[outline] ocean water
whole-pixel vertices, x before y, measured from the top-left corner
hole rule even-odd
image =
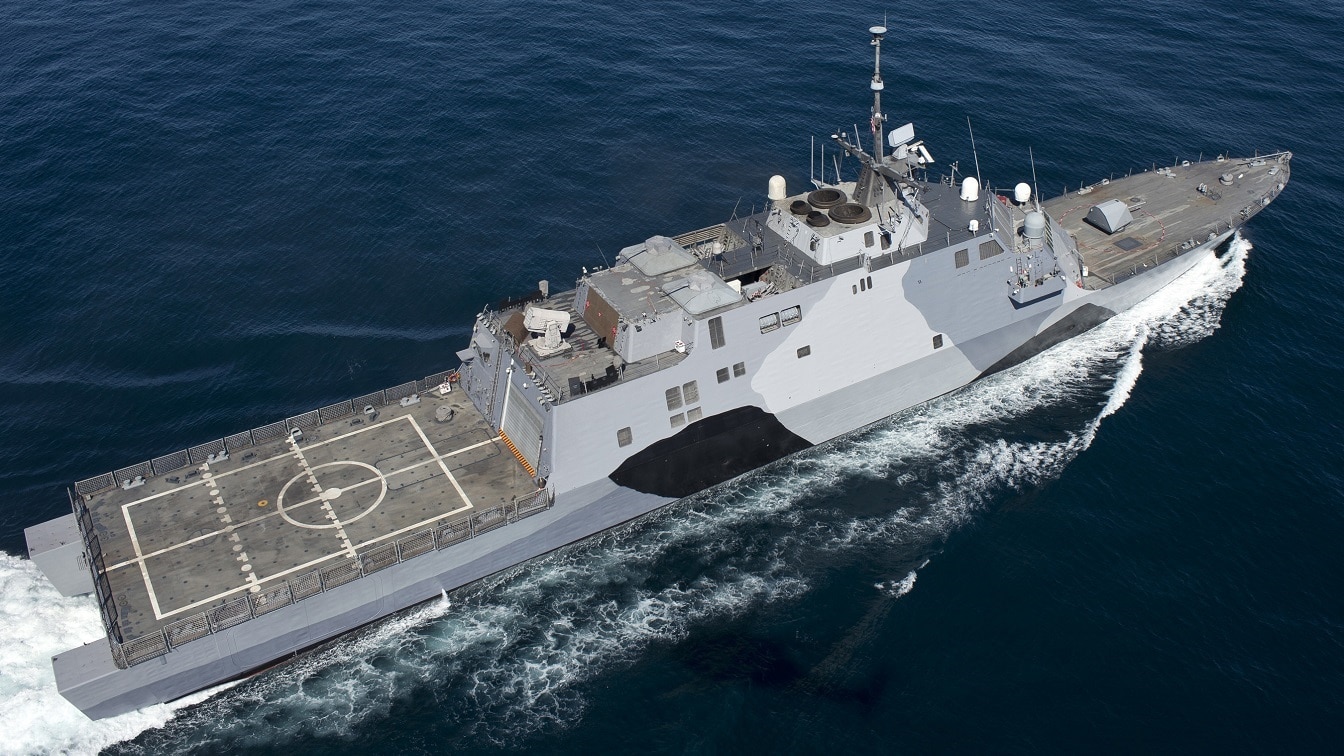
[[[786,3],[396,3],[18,2],[0,18],[0,693],[0,753],[64,753],[760,751],[846,752],[1333,751],[1344,735],[1344,408],[1344,278],[1337,227],[1344,172],[1344,58],[1336,3],[930,3],[915,7]],[[865,28],[888,15],[884,105],[896,125],[910,119],[940,165],[973,165],[965,118],[973,119],[982,174],[999,186],[1031,179],[1030,148],[1042,194],[1187,157],[1291,149],[1293,183],[1226,251],[1135,310],[1004,374],[383,622],[252,680],[111,720],[90,723],[55,693],[48,657],[101,634],[92,602],[56,596],[24,556],[23,528],[64,513],[70,481],[451,367],[479,307],[549,280],[558,286],[647,235],[699,228],[761,203],[769,174],[804,185],[810,141],[866,118],[871,55]]]

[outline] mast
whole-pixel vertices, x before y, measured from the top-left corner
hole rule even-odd
[[[885,177],[893,173],[893,169],[883,164],[884,123],[886,118],[881,109],[881,93],[884,87],[880,71],[880,45],[887,30],[886,26],[872,26],[869,30],[872,35],[871,44],[874,48],[874,69],[870,86],[874,97],[870,118],[870,122],[873,138],[873,154],[866,153],[858,144],[851,144],[838,133],[831,137],[843,150],[857,159],[861,166],[853,197],[854,202],[875,209],[892,196]],[[858,141],[857,129],[854,141]]]
[[[887,31],[886,27],[878,25],[870,28],[875,55],[874,70],[870,87],[873,92],[874,98],[871,120],[871,125],[874,138],[874,157],[879,164],[883,158],[883,125],[885,118],[881,110],[881,93],[884,87],[880,71],[880,49],[883,36]]]

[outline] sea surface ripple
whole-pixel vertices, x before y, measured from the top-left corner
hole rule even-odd
[[[1334,3],[1158,1],[1119,6],[1054,0],[845,7],[811,3],[428,2],[126,3],[16,0],[0,19],[0,282],[0,753],[644,751],[1331,751],[1344,736],[1344,573],[1337,545],[1344,540],[1344,284],[1334,223],[1344,186],[1344,58]],[[913,120],[940,165],[973,166],[965,119],[973,120],[981,173],[1000,187],[1033,177],[1047,196],[1105,177],[1222,152],[1294,151],[1292,186],[1223,253],[1142,306],[1013,370],[377,624],[249,681],[102,722],[89,722],[55,693],[49,656],[101,636],[93,604],[57,596],[25,557],[23,529],[64,513],[69,482],[451,367],[479,307],[550,280],[559,286],[646,236],[703,227],[759,206],[772,172],[804,186],[810,142],[868,117],[868,25],[887,18],[883,103],[895,124]]]

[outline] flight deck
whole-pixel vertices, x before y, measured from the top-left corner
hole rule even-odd
[[[146,475],[117,475],[123,483],[83,497],[78,510],[96,535],[95,570],[105,621],[127,647],[125,663],[136,664],[134,641],[149,637],[154,648],[182,643],[302,599],[433,548],[441,548],[530,513],[546,500],[507,442],[495,433],[462,391],[451,389],[446,381],[440,388],[376,406],[351,404],[334,419],[311,412],[317,423],[287,423],[283,435],[265,442],[218,444],[220,449],[164,474],[153,474],[156,466],[146,463]]]

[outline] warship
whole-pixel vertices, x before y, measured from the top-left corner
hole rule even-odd
[[[866,426],[1020,362],[1133,306],[1211,255],[1285,188],[1292,154],[1187,161],[1093,184],[1042,202],[1031,184],[996,192],[976,175],[942,174],[910,123],[890,129],[882,105],[881,47],[886,28],[870,28],[874,65],[867,128],[831,134],[832,155],[858,167],[853,182],[826,166],[801,193],[789,194],[784,177],[770,177],[763,211],[677,236],[656,236],[622,249],[613,266],[584,271],[573,290],[551,292],[549,287],[480,311],[454,369],[76,482],[68,491],[72,513],[26,529],[30,557],[62,595],[92,594],[107,636],[53,657],[58,692],[92,719],[113,716],[253,674],[356,628],[617,525],[798,451]]]

